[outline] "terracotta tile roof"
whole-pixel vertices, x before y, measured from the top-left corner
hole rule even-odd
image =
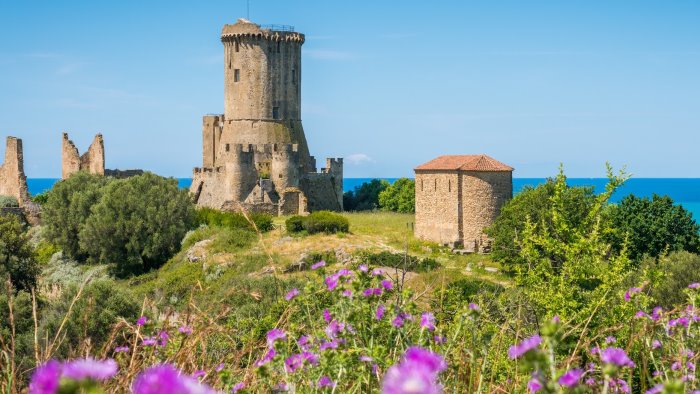
[[[446,155],[440,156],[415,168],[415,170],[453,170],[493,172],[513,171],[513,168],[486,155],[482,154],[478,155]]]

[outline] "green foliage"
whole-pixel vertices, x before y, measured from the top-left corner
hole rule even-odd
[[[286,220],[286,227],[288,232],[295,233],[305,231],[309,234],[322,233],[345,233],[349,232],[349,223],[348,219],[341,215],[330,211],[317,211],[305,216],[294,216]]]
[[[679,205],[675,205],[670,197],[654,195],[651,199],[647,198],[640,198],[633,195],[629,195],[622,199],[619,204],[611,206],[609,214],[613,230],[608,235],[608,240],[613,246],[613,250],[618,251],[626,238],[629,245],[628,252],[632,259],[639,259],[646,255],[653,257],[657,257],[668,251],[684,250],[695,253],[700,252],[700,226],[692,219],[692,214]]]
[[[34,347],[33,343],[34,327],[34,322],[32,314],[32,301],[30,293],[25,291],[9,292],[4,282],[0,286],[0,353],[5,351],[3,344],[10,344],[12,340],[12,327],[11,322],[14,322],[15,351],[15,355],[18,365],[18,369],[26,369],[33,368],[34,364]],[[12,305],[12,320],[10,313],[9,305]],[[41,308],[40,301],[36,307]],[[3,361],[0,361],[0,365],[3,365]]]
[[[561,173],[557,179],[550,179],[545,183],[535,187],[526,187],[502,207],[499,215],[491,227],[485,230],[493,241],[491,257],[500,263],[505,271],[513,273],[528,262],[522,257],[520,245],[524,238],[524,232],[528,222],[539,226],[541,230],[551,232],[555,230],[552,212],[554,203],[553,199],[557,193],[559,216],[563,216],[572,227],[577,228],[585,225],[589,213],[597,201],[592,187],[572,187],[565,184],[557,186],[557,182],[565,179]]]
[[[47,241],[42,239],[36,246],[35,250],[37,261],[42,264],[45,264],[49,262],[52,256],[56,253],[60,251],[60,248],[56,245]]]
[[[429,258],[424,258],[422,259],[411,255],[399,253],[394,253],[386,251],[375,253],[365,251],[361,251],[360,256],[361,260],[366,262],[371,265],[376,266],[389,267],[402,269],[407,271],[420,272],[426,272],[434,270],[440,267],[440,265],[435,259]]]
[[[273,219],[271,215],[264,213],[247,213],[248,219],[242,213],[227,212],[223,212],[219,210],[204,207],[196,210],[198,223],[210,226],[226,227],[253,230],[256,228],[263,233],[273,229]],[[251,223],[255,223],[255,228]]]
[[[384,210],[402,213],[411,213],[415,212],[415,181],[407,178],[400,178],[384,190],[379,195],[379,206]]]
[[[12,196],[2,195],[0,195],[0,208],[16,207],[20,206],[16,198]]]
[[[222,228],[216,235],[209,247],[210,253],[233,252],[242,249],[250,245],[255,238],[255,233],[247,229],[233,228]]]
[[[687,300],[682,291],[689,285],[693,283],[700,283],[700,256],[684,251],[678,251],[657,259],[650,257],[645,258],[642,263],[642,268],[646,271],[655,271],[660,273],[660,279],[653,284],[650,294],[655,304],[669,309],[678,306]]]
[[[131,293],[117,285],[114,281],[106,280],[99,280],[85,286],[82,294],[75,303],[70,314],[66,320],[62,333],[66,336],[58,348],[57,354],[64,356],[78,355],[80,348],[86,344],[85,340],[89,339],[90,346],[94,349],[99,349],[109,337],[113,325],[121,318],[131,322],[138,318],[141,306]],[[51,341],[67,314],[71,304],[77,295],[78,289],[75,285],[63,291],[60,298],[52,304],[50,308],[46,308],[41,320],[40,331],[50,333],[47,340]]]
[[[623,249],[619,255],[610,255],[610,247],[601,236],[607,231],[603,218],[603,212],[611,195],[628,177],[624,172],[614,175],[608,166],[609,181],[605,192],[595,197],[594,202],[584,214],[569,215],[570,203],[569,194],[570,188],[566,184],[566,178],[562,170],[553,182],[553,193],[550,199],[550,206],[544,214],[540,223],[526,220],[519,245],[519,256],[525,264],[516,266],[516,282],[521,286],[531,302],[538,317],[543,319],[558,315],[563,319],[581,323],[595,314],[595,326],[609,323],[623,314],[629,305],[619,303],[618,293],[624,280],[630,271],[630,262]]]
[[[432,308],[435,312],[437,318],[441,321],[453,321],[465,304],[472,303],[479,303],[479,296],[483,296],[492,299],[504,290],[502,286],[490,282],[472,278],[462,278],[450,283],[443,289],[437,290],[434,298],[431,303]]]
[[[379,197],[380,193],[390,186],[389,182],[385,180],[374,179],[369,182],[365,182],[361,185],[356,187],[351,191],[345,192],[343,196],[343,204],[345,211],[358,211],[373,210],[379,208]]]
[[[45,191],[32,197],[32,201],[42,206],[48,202],[49,191]]]
[[[59,246],[65,255],[76,260],[83,260],[87,257],[85,251],[80,247],[79,234],[91,213],[91,208],[98,202],[102,195],[104,186],[109,182],[107,178],[82,172],[78,172],[67,179],[56,183],[53,188],[48,194],[48,198],[42,209],[42,219],[45,225],[45,235],[47,240]]]
[[[98,203],[94,206],[79,235],[81,249],[85,251],[91,261],[114,265],[114,272],[118,275],[127,275],[146,271],[161,265],[171,256],[177,252],[183,237],[195,224],[195,212],[187,191],[180,189],[174,179],[167,179],[148,172],[142,175],[113,181],[106,186]]]
[[[18,219],[13,215],[0,215],[0,279],[3,283],[7,280],[8,276],[16,289],[27,290],[35,286],[40,270],[33,249],[29,243],[29,239]]]

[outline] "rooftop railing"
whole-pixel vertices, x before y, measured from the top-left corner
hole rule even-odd
[[[261,29],[266,29],[276,31],[290,32],[294,32],[294,26],[288,25],[268,24],[259,25]]]

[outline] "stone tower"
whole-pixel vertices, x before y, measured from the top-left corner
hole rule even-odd
[[[203,168],[195,168],[191,189],[198,205],[227,210],[243,209],[281,214],[294,214],[314,210],[342,210],[342,159],[329,159],[327,168],[317,173],[315,158],[310,155],[301,120],[301,49],[305,36],[288,26],[261,26],[240,18],[235,24],[223,26],[221,38],[224,48],[224,114],[203,116]]]
[[[87,151],[81,156],[75,144],[69,139],[68,134],[64,132],[62,136],[62,179],[66,179],[78,171],[86,171],[92,174],[101,175],[105,175],[105,157],[103,136],[100,134],[96,134],[93,141]]]

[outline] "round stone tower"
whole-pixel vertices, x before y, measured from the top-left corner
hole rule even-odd
[[[224,120],[224,130],[222,134],[220,148],[226,144],[298,144],[301,163],[305,171],[315,171],[301,123],[301,47],[304,42],[304,35],[293,31],[292,27],[278,26],[261,26],[240,18],[236,24],[223,26],[221,39],[224,46],[225,109]]]

